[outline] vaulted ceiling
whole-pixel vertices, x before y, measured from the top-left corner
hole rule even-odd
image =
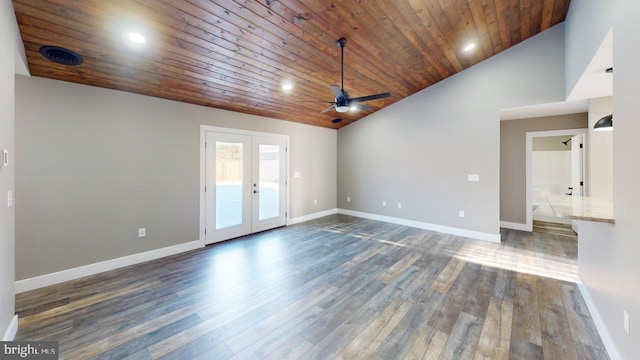
[[[14,6],[32,75],[136,93],[190,103],[331,128],[339,128],[428,87],[563,21],[567,13],[570,0],[247,0],[13,0]],[[320,114],[334,98],[329,85],[340,84],[340,50],[335,41],[343,36],[348,40],[345,50],[344,87],[351,97],[390,92],[392,97],[366,102],[372,110],[343,113],[332,111]],[[80,54],[85,61],[79,66],[59,65],[44,58],[39,51],[43,45],[61,46]],[[142,45],[131,44],[127,35],[132,32],[143,34],[147,41]],[[465,51],[465,47],[472,43],[477,44],[473,50]],[[294,87],[287,92],[282,89],[285,83]],[[339,123],[332,123],[335,118],[344,119]]]

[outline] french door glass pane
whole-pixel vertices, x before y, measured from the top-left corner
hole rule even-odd
[[[280,206],[279,200],[280,184],[283,179],[279,179],[280,169],[280,147],[277,145],[268,145],[260,144],[259,149],[259,220],[267,219],[279,216]]]
[[[216,229],[226,228],[241,225],[243,220],[243,190],[243,175],[242,171],[243,153],[243,147],[242,143],[223,142],[216,142],[216,197]]]

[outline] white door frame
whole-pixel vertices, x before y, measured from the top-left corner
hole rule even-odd
[[[585,197],[588,192],[587,187],[590,182],[586,178],[587,171],[586,166],[588,162],[586,161],[587,154],[586,149],[588,145],[588,128],[584,128],[580,129],[553,130],[547,131],[526,132],[526,187],[526,214],[525,229],[521,229],[529,232],[533,231],[532,186],[532,164],[533,138],[538,137],[545,137],[584,134],[583,159],[583,177],[585,184]]]
[[[288,150],[289,147],[289,135],[253,131],[236,129],[219,127],[208,125],[200,125],[200,182],[199,195],[200,203],[199,226],[199,238],[203,245],[206,246],[206,236],[205,232],[206,224],[206,195],[205,191],[206,181],[206,151],[205,147],[206,139],[206,133],[211,132],[226,133],[230,134],[256,136],[273,137],[279,137],[284,139]],[[286,153],[286,160],[285,177],[287,185],[285,191],[285,214],[286,223],[288,223],[289,213],[289,182],[289,152],[287,149]]]

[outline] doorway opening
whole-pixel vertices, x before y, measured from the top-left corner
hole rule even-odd
[[[585,155],[587,129],[570,129],[562,130],[531,132],[526,132],[526,225],[529,231],[533,231],[533,220],[537,221],[566,224],[572,224],[572,220],[560,218],[555,216],[547,200],[547,196],[552,195],[575,196],[584,196],[586,192],[585,165]]]

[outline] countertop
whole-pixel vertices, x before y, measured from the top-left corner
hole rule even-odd
[[[547,198],[555,215],[558,217],[589,221],[611,223],[615,223],[613,213],[613,203],[600,199],[596,198],[562,195],[549,195]]]

